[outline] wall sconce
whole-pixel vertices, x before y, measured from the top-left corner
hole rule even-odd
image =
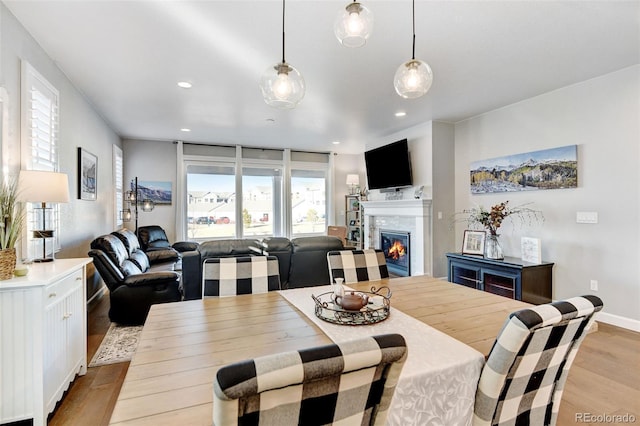
[[[356,187],[359,186],[359,175],[357,174],[348,174],[346,180],[346,184],[350,186],[350,195],[355,195],[356,193]]]

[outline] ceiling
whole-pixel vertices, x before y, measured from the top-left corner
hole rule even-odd
[[[289,0],[286,4],[286,60],[302,73],[308,89],[300,105],[292,110],[277,110],[264,104],[258,83],[263,71],[281,60],[282,13],[280,1],[56,1],[26,1],[4,0],[6,6],[122,138],[171,140],[354,153],[362,152],[371,142],[429,120],[455,122],[574,83],[640,63],[640,1],[416,1],[416,58],[429,62],[434,74],[434,83],[425,97],[407,101],[394,92],[393,79],[396,68],[411,57],[411,1],[362,1],[375,15],[373,34],[365,46],[354,50],[341,46],[333,34],[333,20],[348,1],[321,1]],[[177,81],[191,81],[192,89],[179,89]],[[403,118],[393,115],[401,110],[407,113]]]

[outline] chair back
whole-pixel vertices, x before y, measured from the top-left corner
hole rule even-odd
[[[596,296],[583,296],[514,312],[507,319],[492,348],[481,374],[476,395],[473,425],[511,425],[516,424],[555,425],[564,385],[571,365],[581,343],[594,320],[594,313],[602,309],[602,301]]]
[[[209,296],[230,296],[244,294],[266,293],[268,291],[280,290],[280,284],[278,262],[277,258],[273,256],[248,256],[244,257],[210,258],[203,260],[203,272],[202,277],[203,298]]]
[[[168,238],[164,229],[157,225],[150,225],[146,226],[140,226],[137,231],[137,236],[143,251],[147,251],[155,249],[162,249],[171,247]]]
[[[226,366],[218,370],[214,384],[213,425],[220,426],[244,424],[283,425],[322,425],[333,424],[384,425],[390,404],[407,352],[405,340],[400,334],[386,334],[318,347],[260,357]]]
[[[327,235],[332,236],[339,237],[342,242],[343,245],[347,245],[346,244],[347,226],[328,226],[327,231]]]
[[[361,281],[378,280],[389,277],[386,261],[382,250],[365,249],[367,250],[353,250],[333,251],[327,252],[327,258],[330,277],[332,283],[337,278],[343,278],[345,283],[353,283]]]

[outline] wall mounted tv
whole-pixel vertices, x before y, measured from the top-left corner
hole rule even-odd
[[[412,185],[412,174],[407,138],[399,141],[364,152],[368,186],[369,189],[381,189],[405,187]]]

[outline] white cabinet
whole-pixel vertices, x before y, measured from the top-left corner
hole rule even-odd
[[[87,367],[86,348],[86,266],[92,260],[88,258],[76,259],[57,259],[53,262],[32,265],[28,276],[0,282],[0,424],[32,419],[35,425],[45,425],[47,417],[77,374],[84,375]]]

